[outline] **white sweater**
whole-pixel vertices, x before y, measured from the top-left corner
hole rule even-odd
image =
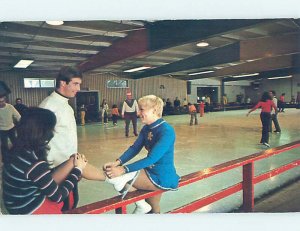
[[[48,162],[50,163],[51,167],[55,167],[59,165],[68,159],[72,154],[77,153],[78,148],[77,143],[77,130],[76,123],[74,115],[74,112],[72,108],[68,103],[68,99],[55,92],[54,91],[51,95],[44,99],[40,105],[41,109],[42,108],[48,109],[55,113],[57,121],[55,128],[54,135],[52,139],[49,143],[50,148],[51,148],[48,154]]]
[[[11,129],[15,126],[14,123],[15,121],[19,121],[21,117],[17,110],[15,109],[13,105],[6,103],[6,105],[2,108],[0,108],[0,130],[7,131]]]
[[[276,107],[277,107],[278,101],[276,97],[273,97],[273,100],[272,100]],[[276,112],[272,106],[272,108],[271,111],[272,109],[271,114],[275,114]]]
[[[123,116],[125,112],[130,112],[130,113],[134,112],[138,113],[139,112],[139,108],[136,100],[134,98],[134,102],[132,106],[133,107],[129,107],[127,103],[125,102],[127,101],[124,101],[122,109],[122,114]]]

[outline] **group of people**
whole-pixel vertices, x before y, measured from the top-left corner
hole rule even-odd
[[[200,114],[200,117],[203,117],[204,115],[205,103],[202,101],[199,102],[199,103],[195,105],[195,104],[188,103],[188,109],[190,116],[190,126],[194,125],[192,124],[198,125],[197,111],[199,110]],[[197,110],[196,106],[200,108]]]
[[[125,122],[125,136],[129,138],[129,128],[130,122],[132,122],[133,128],[133,132],[135,136],[138,136],[137,127],[137,119],[139,115],[139,108],[136,99],[132,98],[132,94],[129,90],[126,94],[126,99],[123,103],[121,114],[122,118],[124,118]],[[109,106],[105,98],[103,100],[100,107],[101,107],[101,121],[104,126],[108,126],[109,110]],[[117,105],[113,103],[111,111],[111,117],[113,124],[113,126],[117,126],[118,120],[120,116],[119,110]],[[85,104],[82,104],[79,110],[80,111],[81,123],[82,126],[85,125],[85,119],[86,111],[87,111],[84,105]]]
[[[56,79],[56,88],[54,92],[42,101],[39,107],[28,108],[23,115],[17,114],[16,137],[11,148],[7,152],[3,165],[3,199],[5,207],[10,214],[60,214],[65,211],[76,207],[79,197],[77,184],[82,177],[89,180],[105,181],[113,185],[119,193],[141,189],[146,190],[177,190],[179,178],[176,172],[174,161],[174,153],[175,133],[173,128],[162,118],[163,102],[159,97],[152,95],[144,96],[136,102],[132,102],[131,94],[127,95],[124,108],[124,117],[130,121],[136,114],[131,107],[139,107],[140,120],[144,125],[139,134],[134,129],[134,134],[138,136],[136,140],[117,160],[106,163],[101,167],[96,167],[89,163],[85,155],[77,152],[77,132],[73,109],[68,103],[69,99],[74,97],[79,90],[82,80],[82,74],[77,69],[70,67],[62,67]],[[136,202],[134,213],[159,213],[161,194],[148,199]],[[148,152],[147,156],[135,162],[127,163],[137,155],[144,146]],[[125,135],[128,135],[128,130],[125,130]]]
[[[125,136],[129,138],[129,128],[130,122],[132,122],[133,128],[133,134],[138,137],[137,126],[137,119],[139,116],[139,107],[136,99],[133,98],[132,95],[131,91],[127,91],[125,100],[123,103],[121,114],[122,118],[124,118],[125,122]],[[108,112],[109,108],[108,104],[104,98],[101,105],[102,113],[101,111],[102,117],[102,124],[107,125],[108,123]],[[120,115],[118,107],[115,103],[112,107],[111,114],[112,121],[114,126],[117,126],[118,119]]]

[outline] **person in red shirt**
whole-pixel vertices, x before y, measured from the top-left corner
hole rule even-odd
[[[279,102],[278,108],[279,108],[278,112],[284,112],[285,106],[285,93],[282,93],[279,99],[279,100],[278,104]]]
[[[199,104],[200,108],[200,117],[203,117],[204,116],[204,112],[205,104],[202,100]]]
[[[259,108],[261,108],[261,112],[260,116],[262,124],[262,135],[260,143],[266,146],[266,147],[270,147],[269,142],[269,129],[271,117],[271,113],[272,109],[277,110],[277,108],[274,103],[271,99],[269,94],[268,92],[264,92],[261,99],[247,114],[248,117],[249,115],[249,114]]]
[[[116,104],[115,103],[112,107],[112,113],[111,111],[113,123],[114,127],[115,126],[117,125],[117,121],[119,116],[119,112],[118,108]]]

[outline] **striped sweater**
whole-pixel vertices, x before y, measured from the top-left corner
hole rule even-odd
[[[33,151],[25,151],[18,153],[10,153],[15,156],[12,161],[4,165],[3,172],[3,199],[6,208],[10,214],[31,214],[42,205],[46,198],[52,201],[59,203],[65,199],[78,181],[81,174],[81,170],[75,167],[70,173],[68,177],[59,186],[54,180],[47,162],[39,160]]]

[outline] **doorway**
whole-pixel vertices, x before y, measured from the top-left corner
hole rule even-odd
[[[85,118],[86,122],[98,122],[99,120],[99,92],[97,91],[81,91],[76,94],[76,104],[75,102],[77,115],[78,120],[80,118],[79,113],[79,109],[83,103],[86,109],[86,114]]]
[[[211,104],[214,104],[218,102],[218,87],[197,87],[197,96],[199,100],[199,101],[205,98],[202,98],[206,96],[206,95],[210,97],[211,101]]]

